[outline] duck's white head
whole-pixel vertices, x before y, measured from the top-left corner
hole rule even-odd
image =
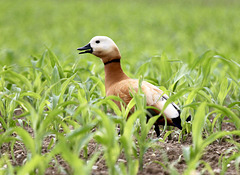
[[[88,44],[83,47],[76,49],[82,51],[78,54],[90,53],[102,59],[103,62],[106,63],[113,60],[120,59],[121,57],[119,50],[117,46],[114,42],[113,40],[108,37],[104,36],[96,36],[92,38]]]

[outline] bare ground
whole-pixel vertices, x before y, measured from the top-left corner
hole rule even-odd
[[[189,146],[193,143],[190,135],[186,140],[179,143],[176,137],[173,136],[171,139],[167,139],[164,143],[162,142],[157,142],[153,148],[149,148],[145,154],[144,159],[143,170],[138,172],[138,175],[150,175],[165,174],[169,174],[169,170],[162,168],[164,167],[160,164],[164,164],[167,168],[169,164],[173,165],[180,174],[184,171],[186,167],[186,163],[184,159],[182,151],[183,147]],[[203,156],[202,155],[202,159],[210,165],[215,174],[220,174],[221,170],[221,164],[219,164],[219,160],[222,154],[225,154],[225,151],[235,146],[224,139],[220,141],[216,141],[207,147]],[[8,154],[10,160],[13,166],[19,166],[23,165],[26,161],[27,153],[24,145],[20,142],[16,142],[13,149],[14,151],[14,158],[12,157],[10,149],[10,143],[5,143],[1,146],[0,151],[0,155]],[[61,175],[66,174],[72,174],[69,165],[62,159],[60,155],[57,155],[54,160],[50,163],[45,173],[46,175],[57,174]],[[101,155],[95,164],[93,169],[92,174],[97,175],[103,175],[108,174],[108,170],[104,160]],[[44,139],[42,150],[42,154],[48,153],[48,146],[53,136],[49,136]],[[93,153],[99,145],[93,141],[93,140],[88,143],[88,152],[90,156]],[[227,175],[236,175],[237,173],[235,167],[234,160],[228,166]],[[234,125],[230,123],[223,123],[223,130],[226,130],[230,131],[235,129]],[[123,154],[121,154],[118,160],[120,162],[126,162]],[[194,172],[197,174],[202,171],[204,166],[201,164],[198,169],[198,172]],[[26,130],[33,135],[33,130],[29,127],[25,127]],[[240,143],[240,137],[234,137],[234,140]],[[208,174],[206,171],[204,174]]]

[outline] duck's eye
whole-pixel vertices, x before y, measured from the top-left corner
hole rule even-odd
[[[99,44],[100,42],[100,40],[96,40],[96,43]]]

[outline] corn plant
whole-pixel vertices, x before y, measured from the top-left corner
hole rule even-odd
[[[25,0],[27,1],[8,1],[0,2],[0,27],[0,128],[0,174],[45,174],[51,168],[62,174],[89,174],[102,173],[94,169],[102,162],[107,168],[103,171],[109,174],[133,174],[144,173],[149,164],[144,159],[150,147],[159,152],[159,145],[171,141],[173,135],[178,137],[178,144],[186,144],[187,140],[192,143],[183,147],[183,154],[178,158],[186,164],[186,170],[180,170],[175,167],[177,161],[172,161],[164,150],[160,161],[151,160],[170,174],[179,174],[204,173],[215,174],[210,162],[202,159],[204,152],[209,145],[222,144],[229,142],[232,146],[223,151],[219,159],[218,166],[222,174],[230,172],[235,167],[235,174],[239,174],[239,145],[237,141],[240,127],[239,70],[239,2],[216,1],[191,3],[187,0],[183,2],[157,2],[143,1],[136,3],[132,1],[106,1],[97,3],[97,8],[107,13],[98,13],[95,1],[79,2],[69,0],[65,2],[45,1],[41,2]],[[117,97],[105,97],[104,77],[103,64],[96,58],[90,55],[80,56],[75,52],[80,43],[84,43],[92,37],[101,33],[109,36],[115,40],[120,48],[122,56],[121,62],[123,69],[129,77],[147,81],[153,84],[162,90],[170,97],[165,106],[174,101],[181,109],[182,131],[165,126],[161,127],[161,138],[156,138],[154,134],[148,134],[158,116],[153,116],[147,123],[145,97],[141,91],[132,94],[133,99],[127,106]],[[18,162],[18,151],[22,151],[24,156],[22,161]],[[121,111],[113,101],[119,101],[122,105]],[[189,122],[184,121],[190,114],[193,119]],[[231,124],[231,131],[226,131],[226,124]],[[94,143],[95,148],[90,150],[90,143]],[[135,111],[130,110],[134,107]]]

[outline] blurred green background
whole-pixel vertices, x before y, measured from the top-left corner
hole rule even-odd
[[[96,61],[98,65],[101,62],[91,55],[78,56],[77,48],[86,44],[93,36],[100,35],[105,35],[111,37],[116,43],[120,49],[123,59],[126,65],[133,65],[140,60],[145,60],[155,55],[160,55],[163,51],[171,58],[186,61],[196,58],[207,50],[215,50],[226,57],[239,62],[240,49],[240,1],[227,0],[197,1],[184,0],[162,1],[149,0],[131,1],[124,0],[120,1],[114,1],[92,0],[85,1],[69,0],[43,0],[39,1],[33,0],[0,0],[0,66],[11,65],[25,66],[30,65],[31,56],[39,58],[46,49],[46,47],[50,48],[58,57],[60,61],[67,63],[73,63],[78,59],[92,61]]]

